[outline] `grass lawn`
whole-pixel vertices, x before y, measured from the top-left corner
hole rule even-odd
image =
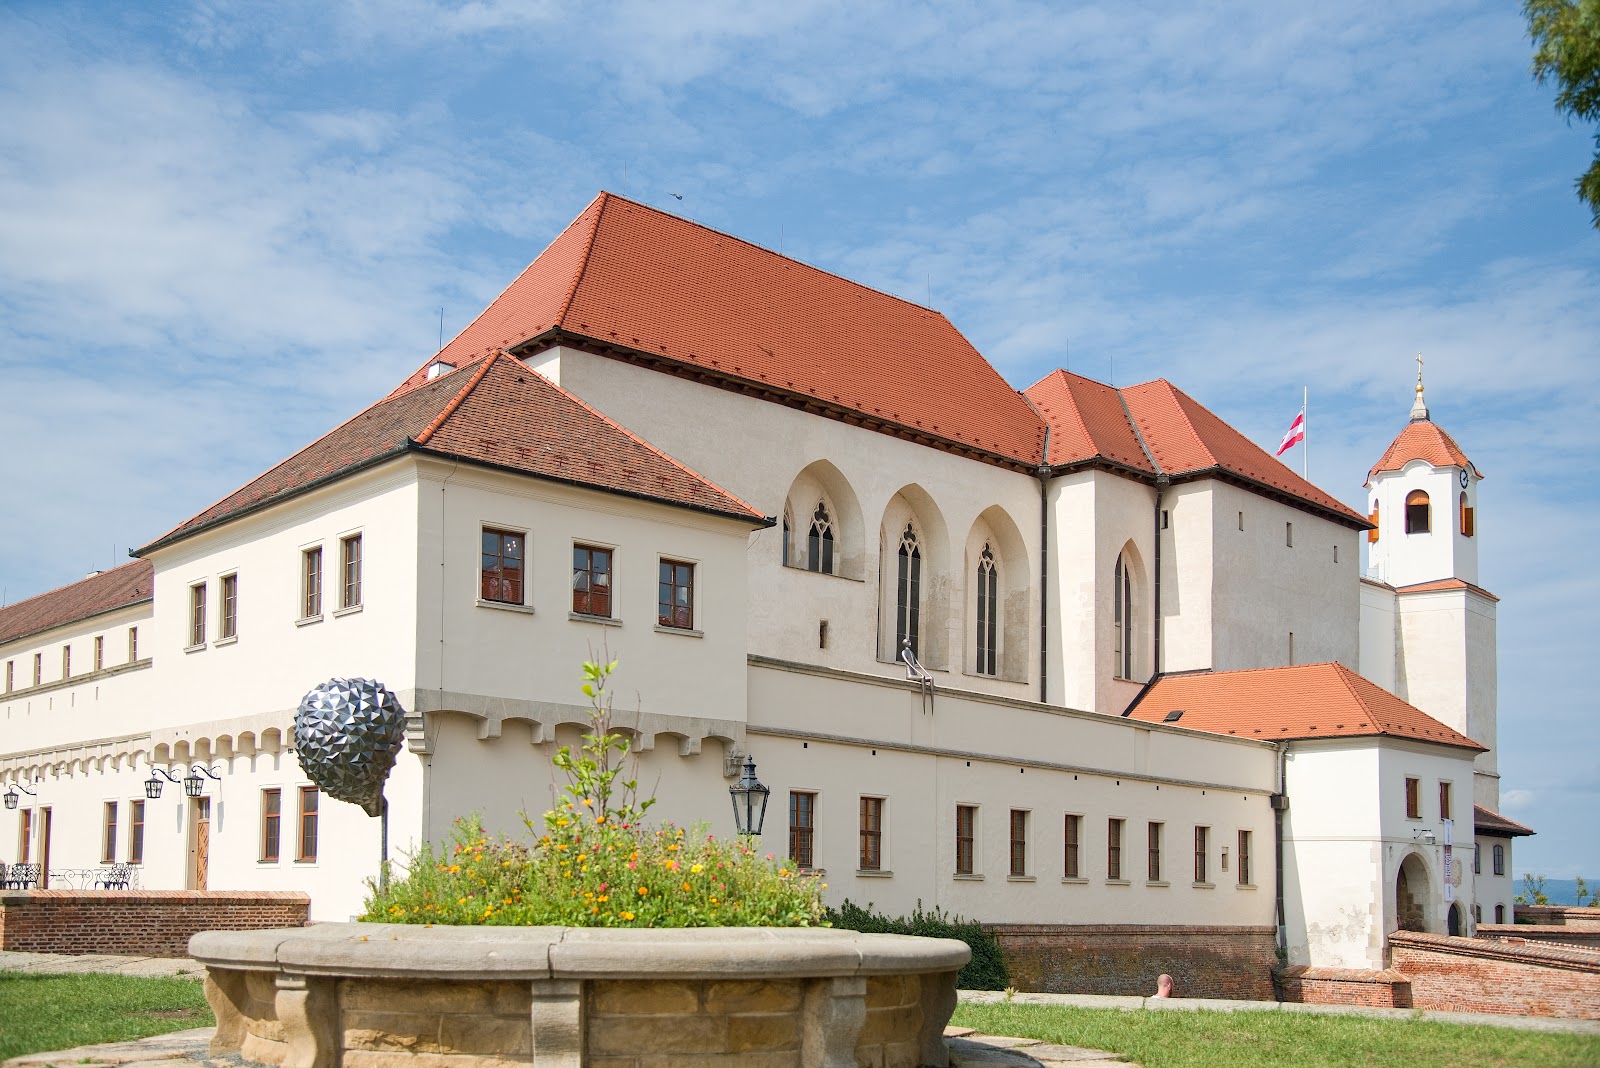
[[[1300,1066],[1404,1066],[1408,1068],[1592,1068],[1600,1064],[1600,1039],[1591,1036],[1528,1032],[1485,1026],[1467,1026],[1421,1021],[1271,1012],[1157,1011],[1098,1009],[1016,1004],[976,1005],[958,1005],[952,1023],[992,1034],[1034,1038],[1049,1042],[1113,1051],[1147,1068],[1296,1068]]]
[[[87,1044],[131,1040],[190,1028],[212,1026],[215,1020],[204,998],[199,978],[152,978],[102,974],[41,974],[0,971],[0,1061],[27,1053],[61,1050]]]

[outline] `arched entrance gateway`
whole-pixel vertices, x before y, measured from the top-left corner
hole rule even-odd
[[[1399,930],[1422,932],[1427,930],[1425,903],[1428,885],[1426,870],[1419,856],[1413,853],[1406,856],[1402,862],[1396,879],[1395,900],[1397,925]]]
[[[1459,904],[1452,904],[1448,910],[1447,919],[1447,933],[1452,936],[1458,936],[1462,934],[1462,914]]]

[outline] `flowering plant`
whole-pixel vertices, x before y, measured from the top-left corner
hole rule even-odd
[[[648,825],[642,820],[655,798],[639,798],[636,777],[623,778],[631,753],[627,738],[610,730],[610,699],[605,688],[616,663],[585,662],[583,691],[591,704],[591,728],[576,754],[569,745],[557,750],[551,763],[568,777],[559,804],[542,814],[542,834],[525,815],[531,843],[488,834],[476,814],[456,820],[449,841],[440,849],[426,844],[410,857],[410,871],[384,889],[371,885],[362,920],[407,923],[656,927],[824,925],[820,884],[772,854],[762,854],[754,839],[717,839],[702,826]]]

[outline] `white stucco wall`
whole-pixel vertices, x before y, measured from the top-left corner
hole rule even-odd
[[[1369,513],[1375,508],[1379,511],[1379,539],[1367,546],[1369,576],[1397,587],[1452,577],[1478,584],[1478,535],[1466,537],[1461,530],[1459,501],[1463,491],[1469,504],[1476,512],[1479,480],[1469,474],[1465,490],[1459,481],[1462,469],[1453,465],[1437,468],[1422,460],[1412,460],[1399,471],[1382,473],[1373,478],[1368,487]],[[1405,504],[1408,493],[1418,489],[1429,495],[1431,516],[1430,529],[1427,533],[1406,534]]]

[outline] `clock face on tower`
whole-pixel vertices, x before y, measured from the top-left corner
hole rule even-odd
[[[1460,484],[1463,489],[1467,488],[1469,480],[1469,473],[1464,467],[1459,474],[1459,480]]]

